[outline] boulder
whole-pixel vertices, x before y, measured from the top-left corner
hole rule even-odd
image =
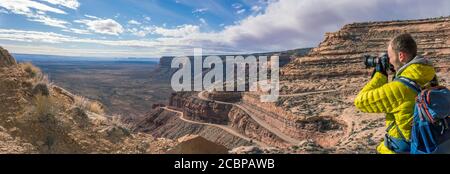
[[[2,48],[1,46],[0,48],[0,67],[6,67],[11,66],[17,64],[15,59],[14,58],[7,50]]]
[[[165,153],[170,154],[227,154],[228,150],[225,146],[217,144],[206,139],[200,136],[194,135],[188,135],[178,139],[179,144]]]

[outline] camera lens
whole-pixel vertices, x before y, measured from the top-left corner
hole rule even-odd
[[[364,62],[366,67],[376,67],[377,61],[378,63],[378,59],[379,58],[375,57],[369,55],[365,55],[364,57],[365,61]]]

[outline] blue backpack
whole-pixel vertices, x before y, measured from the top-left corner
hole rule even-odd
[[[421,90],[423,89],[416,82],[404,77],[394,79],[404,84],[418,93],[416,100],[414,111],[411,138],[408,142],[409,148],[411,154],[450,154],[450,133],[449,129],[450,125],[450,90],[445,87],[439,86]]]

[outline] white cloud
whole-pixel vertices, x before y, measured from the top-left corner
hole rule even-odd
[[[72,33],[81,34],[93,34],[87,30],[83,29],[69,28],[67,29],[63,29],[63,31]]]
[[[183,37],[194,34],[199,33],[199,26],[191,25],[182,25],[175,28],[171,29],[160,27],[154,27],[153,34],[157,34],[166,37]]]
[[[140,47],[148,47],[153,46],[159,44],[153,41],[131,40],[104,40],[90,39],[74,37],[60,34],[52,32],[46,32],[30,31],[24,30],[4,29],[0,29],[0,40],[20,41],[25,42],[49,43],[82,43],[99,44],[113,46],[117,46]]]
[[[182,25],[172,28],[161,27],[157,26],[146,26],[134,27],[127,29],[127,31],[136,36],[142,37],[146,36],[150,34],[158,35],[159,39],[160,39],[164,40],[168,38],[173,39],[181,39],[184,37],[186,37],[197,34],[200,34],[200,27],[196,25]],[[205,20],[201,18],[200,20],[201,22],[206,24],[206,20]]]
[[[0,3],[0,7],[2,7],[12,12],[12,13],[24,15],[33,13],[33,9],[45,12],[51,12],[61,14],[65,14],[67,13],[59,9],[51,7],[41,3],[29,0],[1,0]]]
[[[80,2],[79,4],[78,0],[40,0],[43,1],[56,5],[58,5],[62,6],[72,9],[76,9],[80,6]]]
[[[235,12],[238,14],[241,14],[247,11],[245,10],[247,9],[241,9]]]
[[[243,5],[239,3],[236,3],[232,4],[232,7],[236,9],[240,9],[244,6]]]
[[[94,16],[86,14],[84,16],[91,19],[101,19],[101,18]]]
[[[111,35],[115,35],[117,36],[122,33],[124,32],[124,30],[121,24],[112,19],[101,19],[93,16],[89,16],[90,19],[76,20],[73,22],[78,23],[85,24],[88,28],[90,30],[93,32],[101,34]]]
[[[41,3],[29,0],[1,0],[0,3],[0,7],[2,7],[12,13],[25,16],[29,21],[33,21],[42,23],[46,25],[56,27],[63,28],[67,28],[67,26],[68,22],[63,20],[48,16],[46,13],[48,12],[60,14],[65,14],[67,13],[59,9],[51,7]]]
[[[199,21],[200,21],[202,25],[208,25],[206,20],[204,18],[200,18]]]
[[[203,13],[209,10],[208,8],[197,8],[199,9],[195,9],[192,13]]]
[[[211,41],[211,36],[206,34],[190,33],[193,31],[186,31],[182,38],[181,35],[175,34],[174,33],[176,29],[172,29],[174,31],[167,31],[171,29],[168,29],[163,30],[159,29],[155,31],[168,36],[152,40],[110,40],[102,39],[104,40],[96,39],[82,38],[59,34],[52,32],[43,32],[22,30],[4,29],[0,29],[0,41],[2,40],[34,43],[33,45],[60,44],[60,43],[69,44],[83,43],[84,44],[102,45],[116,47],[123,49],[132,49],[139,48],[156,49],[153,51],[163,50],[170,51],[163,54],[178,55],[183,55],[187,52],[190,52],[192,47],[199,47],[194,40],[204,40],[206,43]],[[210,52],[214,51],[218,52],[222,51],[223,52],[230,49],[219,45],[212,44],[204,46],[205,52]],[[177,30],[183,30],[182,27]],[[181,36],[179,37],[171,37],[173,36]],[[183,27],[188,28],[190,27]],[[189,30],[191,29],[184,29]]]
[[[135,20],[131,20],[127,22],[129,23],[127,24],[137,25],[141,25],[141,23]]]
[[[131,28],[126,30],[136,36],[143,37],[144,37],[153,32],[154,29],[151,27],[140,27],[139,29],[137,28]]]
[[[70,37],[69,37],[59,34],[51,32],[46,32],[28,31],[22,30],[4,29],[0,29],[0,39],[3,40],[19,41],[26,42],[33,42],[54,43],[60,43],[64,41],[70,40]]]
[[[70,24],[66,21],[54,18],[44,15],[35,15],[31,17],[27,20],[32,21],[39,22],[49,26],[57,27],[62,28],[67,28],[67,26],[65,25]]]
[[[254,12],[258,12],[262,10],[262,7],[260,6],[254,5],[256,6],[252,6],[251,10]]]
[[[394,1],[384,0],[368,0],[364,1],[344,0],[281,0],[276,1],[270,1],[266,9],[258,15],[250,16],[234,25],[228,26],[221,32],[215,33],[217,38],[223,38],[221,43],[225,43],[231,47],[247,50],[264,51],[289,49],[303,47],[309,47],[314,46],[322,40],[325,32],[336,31],[345,24],[356,22],[383,20],[412,19],[432,17],[449,15],[450,1],[446,0],[423,1],[417,0],[398,0]]]
[[[186,43],[188,45],[206,48],[207,47],[214,47],[221,48],[228,51],[255,52],[282,50],[305,47],[312,47],[318,44],[323,38],[325,32],[329,32],[336,31],[345,24],[356,22],[380,20],[412,19],[432,17],[449,15],[448,8],[450,5],[450,1],[442,0],[435,0],[434,3],[416,0],[415,1],[405,0],[390,1],[386,0],[370,0],[358,2],[351,0],[342,0],[338,1],[332,0],[305,0],[301,1],[295,0],[268,0],[266,8],[259,13],[248,17],[240,21],[233,25],[227,26],[221,31],[208,33],[197,31],[187,35],[176,38],[178,42]],[[162,38],[158,40],[173,43],[174,41],[170,38]],[[233,8],[242,8],[242,5],[234,5]]]
[[[247,9],[243,8],[243,5],[239,3],[235,3],[233,4],[232,5],[232,6],[235,10],[236,8],[236,14],[241,14],[247,11],[245,10]]]

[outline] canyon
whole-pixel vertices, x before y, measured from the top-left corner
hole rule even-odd
[[[221,128],[227,135],[217,136],[215,131],[200,132],[211,141],[233,148],[242,149],[241,144],[234,141],[223,141],[229,139],[228,135],[243,141],[249,140],[244,145],[250,144],[265,150],[260,152],[299,153],[375,153],[375,148],[382,140],[384,132],[384,114],[367,114],[359,112],[353,105],[353,100],[358,92],[370,79],[371,69],[366,69],[363,63],[363,54],[377,55],[386,51],[388,42],[395,36],[402,33],[410,33],[417,41],[419,54],[431,59],[435,66],[441,85],[449,86],[450,52],[450,17],[442,17],[428,19],[355,23],[343,26],[341,30],[326,34],[324,40],[317,46],[304,55],[291,55],[289,63],[283,64],[280,71],[280,95],[277,102],[269,103],[260,102],[259,97],[264,92],[223,92],[213,91],[191,92],[178,92],[171,95],[168,105],[163,109],[165,114],[151,113],[141,121],[140,125],[152,125],[154,130],[165,129],[164,133],[156,136],[176,138],[186,134],[198,134],[198,126],[205,126],[211,129]],[[174,126],[169,130],[166,125],[176,121],[178,125],[180,120],[165,119],[167,112],[176,113],[186,125],[189,121],[192,126]],[[160,65],[160,69],[167,69],[167,61],[163,58]],[[238,132],[238,136],[228,132]],[[242,150],[237,153],[248,153]],[[234,131],[225,131],[230,128]]]
[[[364,67],[363,55],[368,54],[375,55],[386,52],[387,45],[391,38],[402,33],[409,33],[416,39],[419,49],[419,53],[433,61],[441,85],[449,87],[450,53],[450,16],[426,19],[356,23],[344,25],[339,31],[324,34],[324,39],[317,47],[280,52],[253,54],[254,56],[275,54],[280,56],[280,94],[276,102],[261,102],[260,97],[268,92],[261,91],[241,92],[227,92],[211,90],[196,92],[175,92],[165,97],[167,102],[162,102],[162,97],[158,97],[158,103],[150,102],[144,106],[148,111],[131,120],[123,120],[105,113],[105,106],[100,102],[77,95],[57,85],[50,83],[45,75],[37,68],[30,64],[17,62],[6,50],[0,47],[0,100],[2,104],[0,108],[0,153],[193,153],[231,153],[236,154],[287,153],[292,154],[341,153],[375,153],[375,148],[382,140],[385,127],[383,114],[367,114],[359,111],[353,106],[353,101],[359,90],[369,81],[372,70]],[[152,73],[152,78],[159,82],[168,84],[172,75],[177,71],[170,67],[173,57],[162,57],[157,68]],[[192,76],[202,76],[211,69],[204,69],[201,73]],[[164,87],[164,93],[170,90]]]

